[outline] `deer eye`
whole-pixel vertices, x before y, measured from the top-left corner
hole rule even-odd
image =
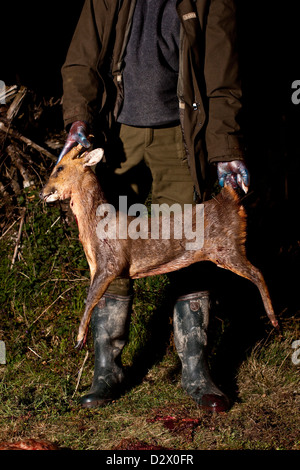
[[[58,172],[62,171],[64,167],[63,166],[59,166],[57,169],[57,173]]]

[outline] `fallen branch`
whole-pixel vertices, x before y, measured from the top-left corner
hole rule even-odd
[[[13,119],[18,113],[22,103],[27,93],[27,88],[23,86],[21,86],[14,99],[9,108],[7,112],[7,119],[11,122]]]
[[[17,174],[17,168],[12,165],[10,168],[6,167],[5,170],[5,175],[8,180],[10,180],[10,184],[15,194],[18,194],[21,190],[21,188],[18,181]]]
[[[20,133],[13,129],[6,127],[3,122],[0,122],[0,131],[1,131],[11,136],[12,138],[22,142],[38,151],[55,162],[57,161],[57,157],[52,154],[48,151],[39,145],[35,143],[30,139],[20,134]]]
[[[34,178],[24,166],[22,160],[19,155],[18,151],[16,149],[13,145],[8,145],[7,149],[6,150],[16,168],[18,169],[23,179],[23,188],[31,187],[34,183]]]
[[[15,95],[17,92],[18,86],[16,85],[15,85],[8,87],[4,87],[3,91],[0,91],[0,103],[6,103],[9,99],[10,97]]]

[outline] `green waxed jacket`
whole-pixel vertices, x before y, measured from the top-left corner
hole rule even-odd
[[[239,121],[241,106],[241,90],[236,43],[235,0],[178,0],[177,9],[181,24],[178,88],[178,99],[181,121],[187,156],[197,192],[201,195],[206,163],[244,159],[244,148]],[[64,92],[63,97],[63,112],[66,127],[76,120],[85,120],[92,124],[100,116],[105,116],[105,121],[110,128],[117,117],[122,101],[122,76],[123,60],[136,0],[86,0],[62,70]]]

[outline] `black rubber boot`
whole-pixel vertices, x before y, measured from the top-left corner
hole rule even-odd
[[[206,291],[191,294],[178,298],[174,308],[174,340],[177,351],[182,364],[182,386],[186,391],[199,405],[207,410],[219,412],[227,410],[229,406],[228,398],[218,389],[211,379],[206,359],[207,332],[209,317],[209,293]]]
[[[131,296],[121,296],[110,294],[105,294],[93,311],[91,321],[91,327],[93,335],[95,356],[95,361],[93,382],[89,393],[81,398],[80,402],[83,407],[88,408],[103,406],[119,396],[121,394],[124,375],[120,359],[121,353],[126,341],[127,331],[127,324],[129,309],[131,302]]]

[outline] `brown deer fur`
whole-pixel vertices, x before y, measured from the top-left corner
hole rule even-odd
[[[200,261],[210,261],[253,282],[259,289],[266,312],[274,326],[278,326],[267,287],[261,272],[248,261],[245,250],[246,230],[246,214],[235,191],[228,185],[215,197],[204,203],[204,244],[200,250],[186,250],[186,238],[180,239],[152,239],[149,235],[148,239],[117,239],[99,239],[96,233],[96,227],[99,219],[96,215],[97,206],[107,202],[96,177],[90,167],[101,159],[103,150],[99,149],[81,154],[82,147],[78,145],[67,154],[54,169],[40,196],[47,202],[58,200],[70,199],[70,206],[78,222],[79,234],[90,269],[91,281],[85,309],[79,328],[78,337],[78,348],[84,345],[92,312],[109,285],[118,276],[123,275],[134,279],[174,271]],[[127,225],[135,218],[117,212],[117,218],[125,216]],[[198,206],[194,205],[192,209],[194,218]]]

